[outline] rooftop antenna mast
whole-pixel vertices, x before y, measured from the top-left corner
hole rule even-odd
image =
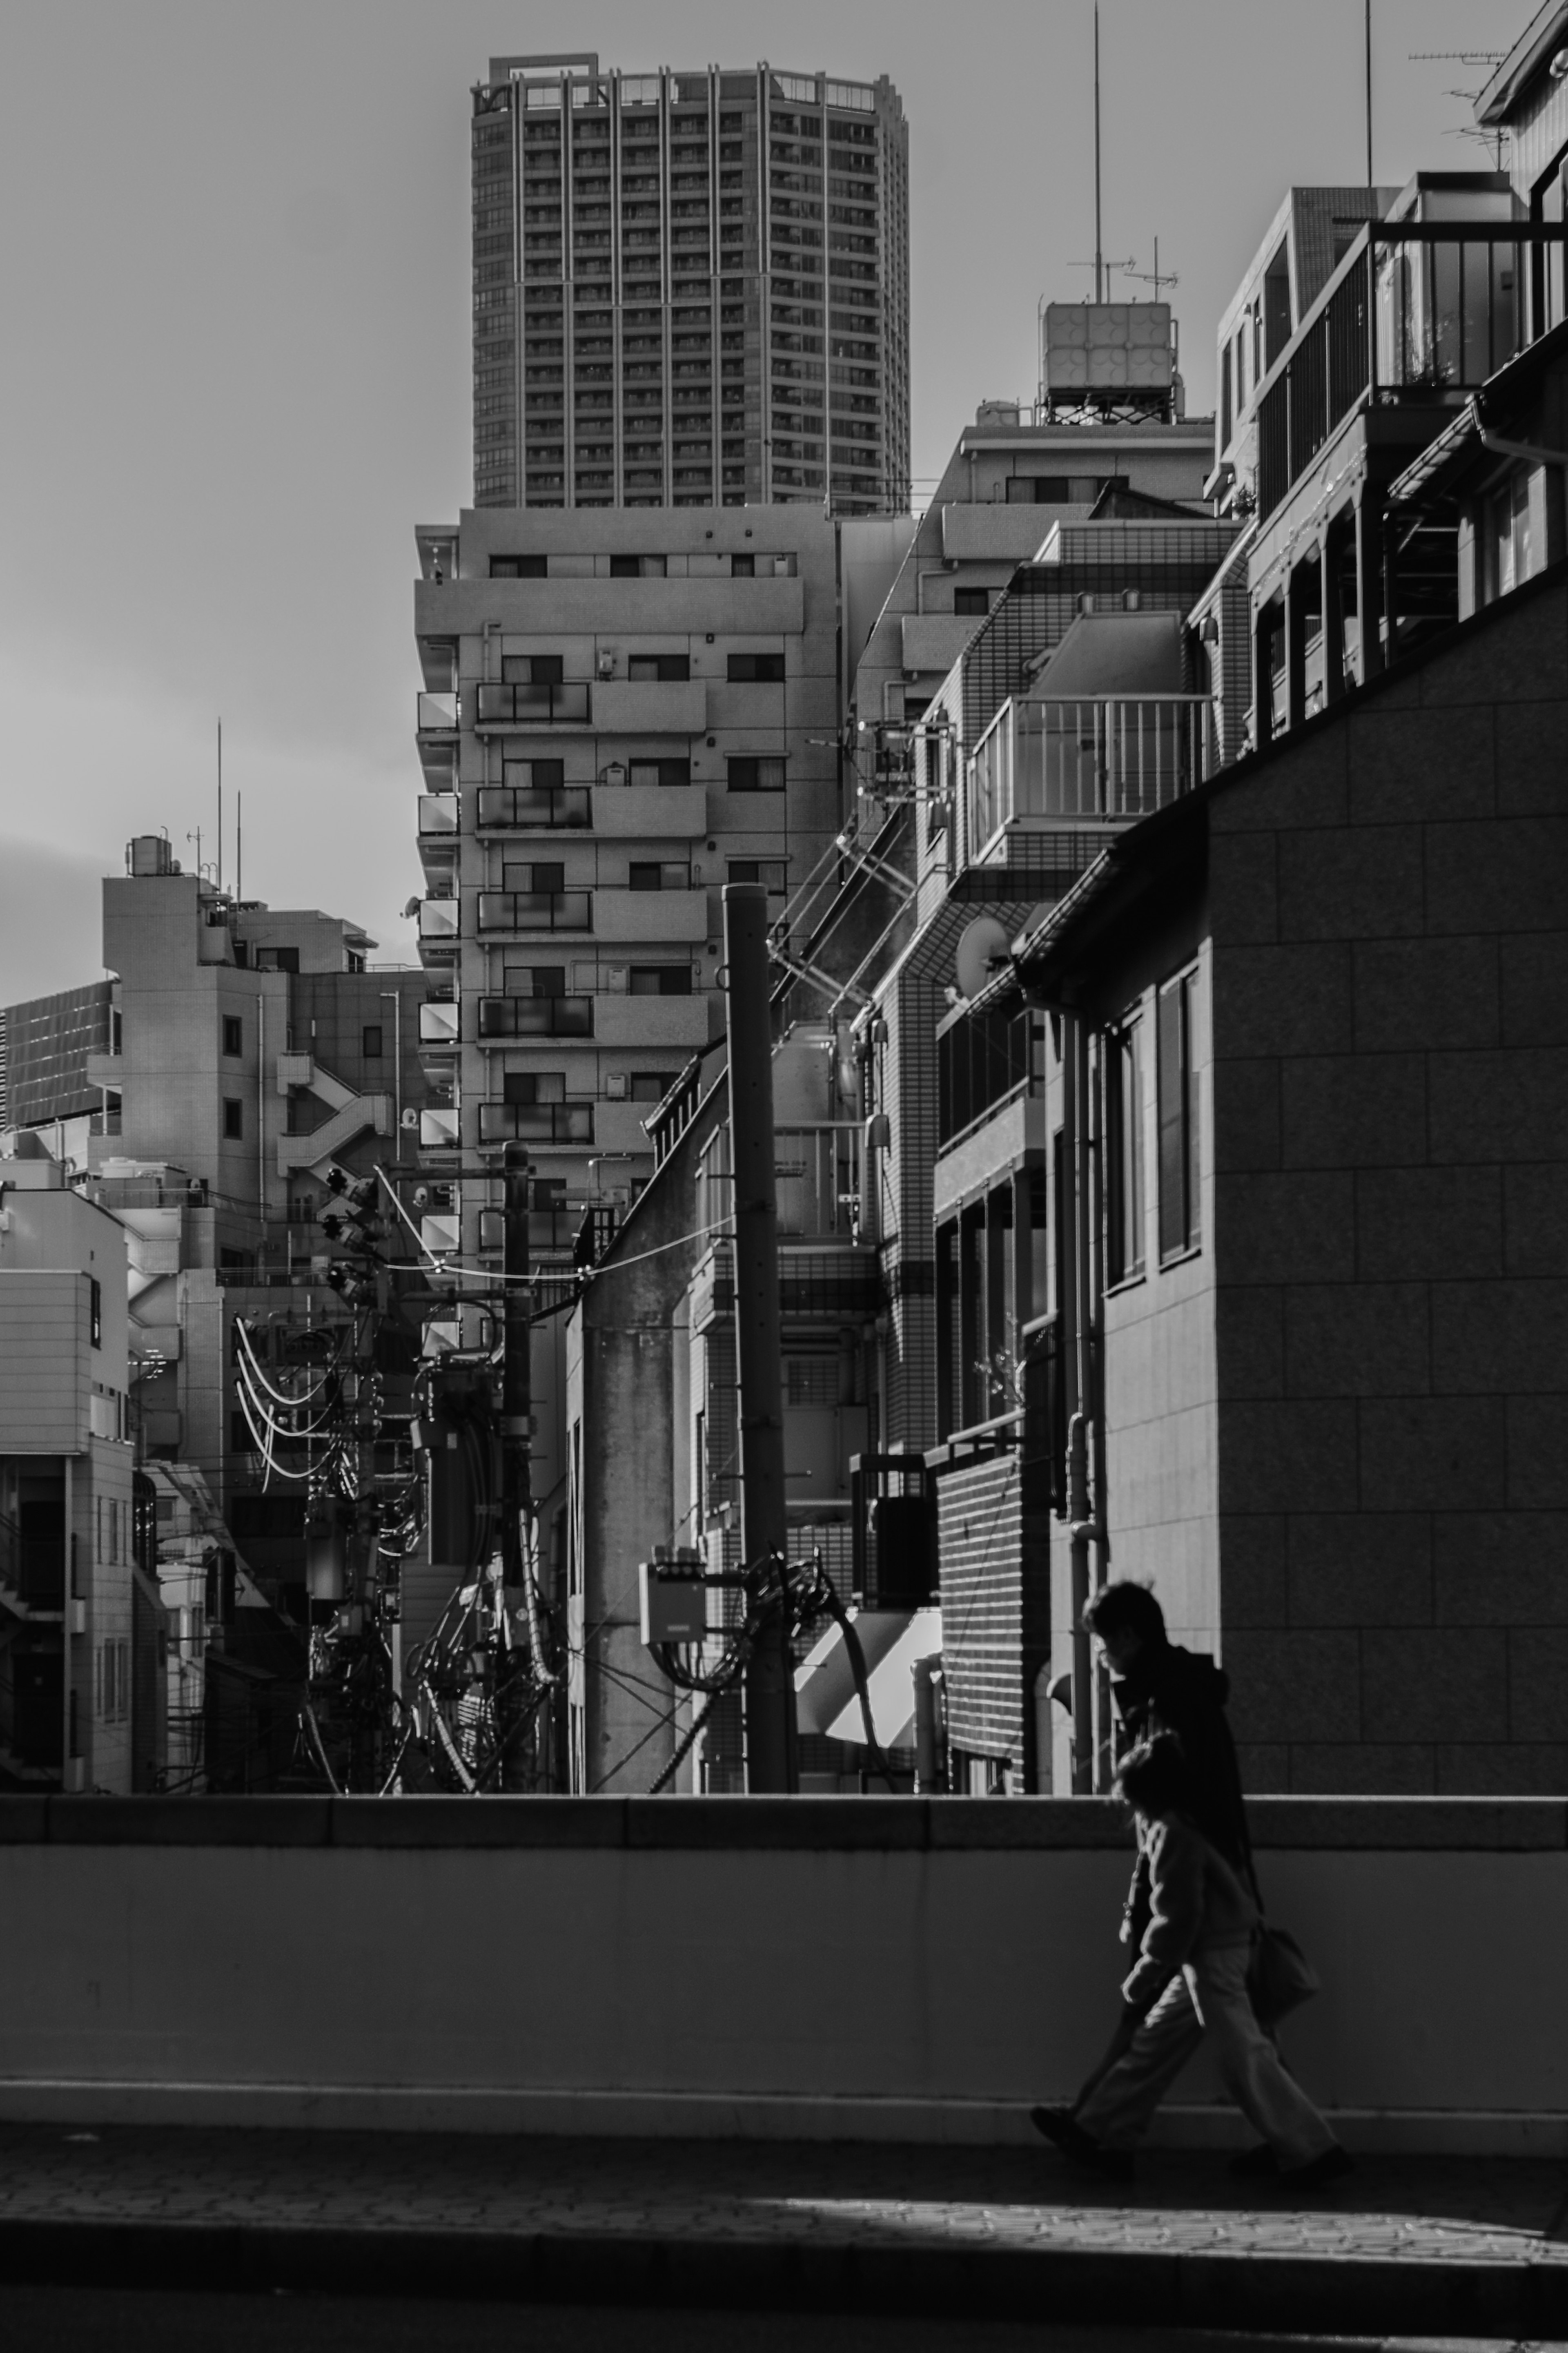
[[[219,716],[216,724],[216,790],[217,810],[217,849],[216,873],[217,888],[221,893],[223,879],[223,795],[222,774],[222,723]]]
[[[1100,7],[1096,0],[1093,21],[1094,91],[1093,108],[1094,128],[1094,204],[1095,207],[1094,300],[1097,306],[1102,302],[1101,160],[1100,126]]]
[[[1372,29],[1372,0],[1363,0],[1365,117],[1365,142],[1366,185],[1369,190],[1373,186]]]

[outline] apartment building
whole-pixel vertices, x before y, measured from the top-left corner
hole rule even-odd
[[[472,96],[474,505],[545,507],[732,506],[805,501],[841,513],[904,512],[910,486],[908,138],[900,101],[885,76],[871,85],[770,69],[626,74],[589,54],[570,58],[496,57]]]
[[[132,1446],[128,1345],[126,1235],[116,1218],[66,1183],[67,1173],[37,1133],[11,1133],[0,1158],[0,1788],[129,1793],[134,1785],[132,1732],[135,1592]]]
[[[1059,422],[1042,409],[1036,420],[1016,404],[986,402],[959,438],[857,667],[856,716],[868,727],[919,719],[981,622],[1009,586],[1018,567],[1034,562],[1054,526],[1077,524],[1119,503],[1122,514],[1149,501],[1184,507],[1206,520],[1211,512],[1203,502],[1214,448],[1211,419]]]
[[[647,1124],[683,1069],[723,1038],[720,892],[727,881],[763,881],[778,908],[835,853],[843,791],[840,733],[848,653],[896,568],[907,526],[779,506],[621,515],[471,511],[456,528],[421,530],[416,628],[426,685],[416,713],[425,782],[418,826],[427,882],[419,927],[429,986],[419,1032],[429,1100],[420,1142],[433,1195],[427,1240],[481,1265],[500,1249],[500,1152],[509,1141],[527,1145],[533,1161],[531,1232],[545,1305],[562,1295],[585,1209],[622,1215],[654,1167]],[[563,1508],[563,1372],[557,1325],[536,1341],[536,1492]],[[454,1308],[440,1338],[472,1347],[492,1328],[484,1310]]]
[[[129,845],[126,872],[103,882],[103,964],[114,977],[5,1010],[8,1103],[16,1131],[59,1151],[72,1183],[116,1217],[130,1253],[131,1393],[135,1428],[147,1458],[193,1465],[258,1577],[303,1594],[303,1489],[268,1482],[236,1388],[234,1324],[237,1318],[270,1335],[260,1345],[286,1362],[289,1337],[344,1316],[343,1302],[326,1280],[331,1248],[318,1223],[325,1169],[335,1162],[355,1173],[396,1158],[405,1134],[412,1159],[425,1093],[418,1047],[425,973],[370,967],[374,942],[358,926],[314,910],[279,911],[220,892],[207,877],[181,871],[163,836],[146,835]]]

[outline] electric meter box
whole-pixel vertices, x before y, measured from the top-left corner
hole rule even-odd
[[[700,1642],[707,1636],[706,1591],[700,1570],[660,1561],[642,1561],[638,1570],[641,1637],[644,1645]]]

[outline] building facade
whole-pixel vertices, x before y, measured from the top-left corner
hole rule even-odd
[[[900,102],[886,77],[870,85],[756,69],[626,75],[589,55],[567,58],[495,57],[472,101],[475,506],[721,506],[802,501],[847,514],[906,511],[910,486],[908,140]]]

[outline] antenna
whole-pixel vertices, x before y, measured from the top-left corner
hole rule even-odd
[[[1160,270],[1158,237],[1153,239],[1153,268],[1152,273],[1143,273],[1128,264],[1122,272],[1139,281],[1151,284],[1153,290],[1152,300],[1158,303],[1162,286],[1173,287],[1179,283],[1179,278],[1175,272],[1163,273]]]
[[[1366,185],[1370,192],[1373,185],[1372,30],[1372,0],[1363,0],[1365,102],[1365,139]]]
[[[219,716],[216,724],[216,786],[217,807],[217,886],[221,893],[223,871],[223,797],[222,776],[222,723]]]
[[[1096,0],[1093,20],[1094,91],[1094,202],[1095,217],[1094,301],[1098,306],[1102,301],[1101,165],[1100,117],[1100,6]]]
[[[236,830],[237,838],[236,859],[237,863],[236,899],[237,902],[242,897],[243,872],[242,793],[237,793],[237,811]]]

